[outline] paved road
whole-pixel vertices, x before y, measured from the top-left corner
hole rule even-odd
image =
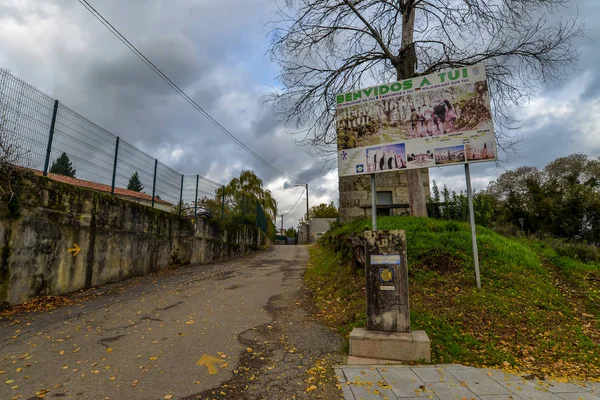
[[[561,382],[550,380],[532,380],[493,369],[480,369],[454,364],[415,366],[361,366],[353,365],[335,367],[346,400],[405,399],[429,399],[507,400],[530,399],[551,400],[600,400],[600,384],[589,382]]]
[[[325,398],[341,398],[341,393],[335,387],[335,376],[328,377],[317,365],[319,359],[327,357],[333,362],[339,362],[340,337],[310,318],[306,310],[310,307],[301,276],[308,257],[306,247],[278,246],[239,260],[207,266],[193,266],[170,270],[109,285],[78,295],[82,298],[94,297],[74,305],[43,313],[21,314],[0,321],[0,399],[28,399],[45,394],[45,398],[126,400],[223,398],[232,399],[265,399],[305,398],[317,394]],[[310,390],[315,378],[319,379],[318,389]]]

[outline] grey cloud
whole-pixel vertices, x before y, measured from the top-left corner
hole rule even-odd
[[[254,170],[266,183],[277,182],[276,194],[283,212],[292,206],[301,189],[292,189],[291,185],[235,144],[176,94],[76,2],[69,0],[55,0],[42,2],[30,2],[26,10],[18,2],[8,3],[0,1],[0,18],[12,19],[26,28],[27,35],[0,38],[0,57],[13,72],[53,95],[78,112],[180,172],[188,174],[207,174],[214,180],[225,182],[242,169]],[[279,169],[310,186],[311,203],[337,199],[337,183],[322,159],[309,156],[306,149],[295,145],[273,116],[271,105],[263,103],[269,86],[275,85],[276,67],[265,58],[267,28],[263,25],[273,18],[274,4],[271,0],[248,0],[243,7],[231,1],[214,2],[182,1],[174,2],[106,0],[97,4],[98,9],[135,44],[206,110],[251,148]],[[504,158],[506,168],[528,165],[542,166],[555,158],[580,150],[596,156],[600,151],[591,139],[582,143],[582,121],[594,122],[596,117],[589,112],[590,101],[600,93],[599,51],[596,42],[585,40],[580,43],[582,55],[578,65],[580,72],[561,84],[545,88],[539,95],[554,99],[555,104],[563,104],[567,101],[562,94],[565,86],[577,87],[583,75],[589,78],[588,84],[568,116],[536,115],[532,121],[524,120],[520,153]],[[431,175],[441,186],[445,183],[457,188],[464,184],[464,168],[431,169]],[[600,37],[600,27],[591,23],[600,12],[597,0],[580,0],[572,3],[579,7],[579,14],[589,19],[590,38]],[[30,18],[34,15],[55,31],[51,41],[38,49],[27,41],[36,32]],[[475,188],[503,172],[493,162],[471,166]],[[305,210],[299,204],[288,218],[295,223]],[[565,10],[564,18],[575,12],[573,7]]]

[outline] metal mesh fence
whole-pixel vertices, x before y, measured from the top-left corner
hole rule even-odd
[[[222,185],[199,175],[183,175],[97,125],[4,69],[0,69],[0,139],[8,142],[15,156],[13,163],[33,170],[50,178],[100,191],[108,192],[167,211],[192,214],[194,209],[201,207],[210,208],[217,218],[228,219],[235,222],[257,225],[266,233],[270,233],[272,223],[258,203],[248,197],[243,204],[233,204],[226,208],[220,207],[217,192]],[[231,210],[235,209],[243,217],[238,222]],[[130,181],[136,174],[139,184],[131,186]]]
[[[46,156],[46,148],[48,140],[48,135],[53,112],[54,100],[50,97],[23,81],[16,78],[4,69],[0,69],[0,131],[10,139],[16,153],[15,157],[19,160],[19,164],[25,167],[39,170],[43,169]]]

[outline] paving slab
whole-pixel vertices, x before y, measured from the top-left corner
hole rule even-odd
[[[354,398],[367,400],[374,399],[383,399],[381,398],[396,399],[391,389],[387,388],[386,382],[376,368],[344,368],[343,371],[348,385],[351,389]]]
[[[558,400],[561,398],[551,392],[545,387],[531,381],[515,381],[511,382],[501,382],[499,383],[513,393],[517,395],[522,399],[539,399]]]
[[[543,387],[556,394],[561,393],[586,393],[590,390],[580,385],[575,383],[565,382],[539,382],[538,384]]]
[[[336,375],[342,386],[343,395],[346,400],[365,399],[365,400],[386,398],[407,400],[427,398],[441,400],[449,399],[498,400],[526,400],[530,399],[565,400],[600,400],[598,393],[600,387],[598,383],[586,382],[561,382],[552,380],[534,381],[498,370],[487,368],[477,368],[461,365],[445,364],[421,366],[393,365],[378,365],[356,365],[336,366]]]
[[[506,394],[511,395],[510,391],[493,379],[484,372],[475,368],[470,368],[466,369],[453,369],[449,371],[461,384],[469,388],[473,392],[478,395],[499,395]]]
[[[504,394],[506,395],[480,395],[478,398],[482,400],[520,400],[520,397],[517,396],[513,394],[509,395]]]
[[[586,393],[558,393],[557,396],[562,399],[565,400],[597,400],[599,397],[595,395],[588,392],[584,392]]]
[[[433,394],[432,391],[427,388],[425,384],[414,372],[407,368],[405,369],[395,369],[380,368],[379,371],[386,383],[392,387],[392,390],[395,396],[399,398],[411,398],[428,397]]]
[[[424,382],[427,383],[442,382],[448,380],[455,380],[455,378],[447,371],[444,368],[436,366],[430,367],[414,367],[410,369]]]
[[[426,384],[434,393],[440,400],[472,399],[476,399],[477,397],[467,386],[463,386],[459,383],[453,382],[439,382],[435,383],[428,383]]]
[[[496,381],[518,381],[524,379],[520,376],[508,373],[504,371],[498,369],[486,368],[481,368],[480,370]]]

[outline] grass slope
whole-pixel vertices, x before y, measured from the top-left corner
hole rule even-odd
[[[469,224],[459,222],[406,217],[385,217],[378,220],[380,230],[402,229],[406,231],[408,256],[412,329],[425,329],[432,341],[432,363],[460,363],[479,366],[498,366],[524,373],[559,378],[599,379],[600,375],[600,351],[598,337],[598,308],[591,305],[598,300],[598,282],[587,280],[585,287],[572,286],[580,274],[598,274],[599,266],[584,264],[576,265],[573,260],[561,259],[538,242],[532,243],[503,237],[490,230],[477,227],[483,291],[477,291],[475,287]],[[321,245],[311,248],[311,260],[305,276],[306,282],[313,290],[315,301],[325,322],[346,334],[355,326],[364,326],[366,321],[364,271],[352,270],[348,235],[357,235],[370,228],[370,221],[362,220],[334,229],[324,236]],[[579,290],[591,291],[583,296],[568,295]]]

